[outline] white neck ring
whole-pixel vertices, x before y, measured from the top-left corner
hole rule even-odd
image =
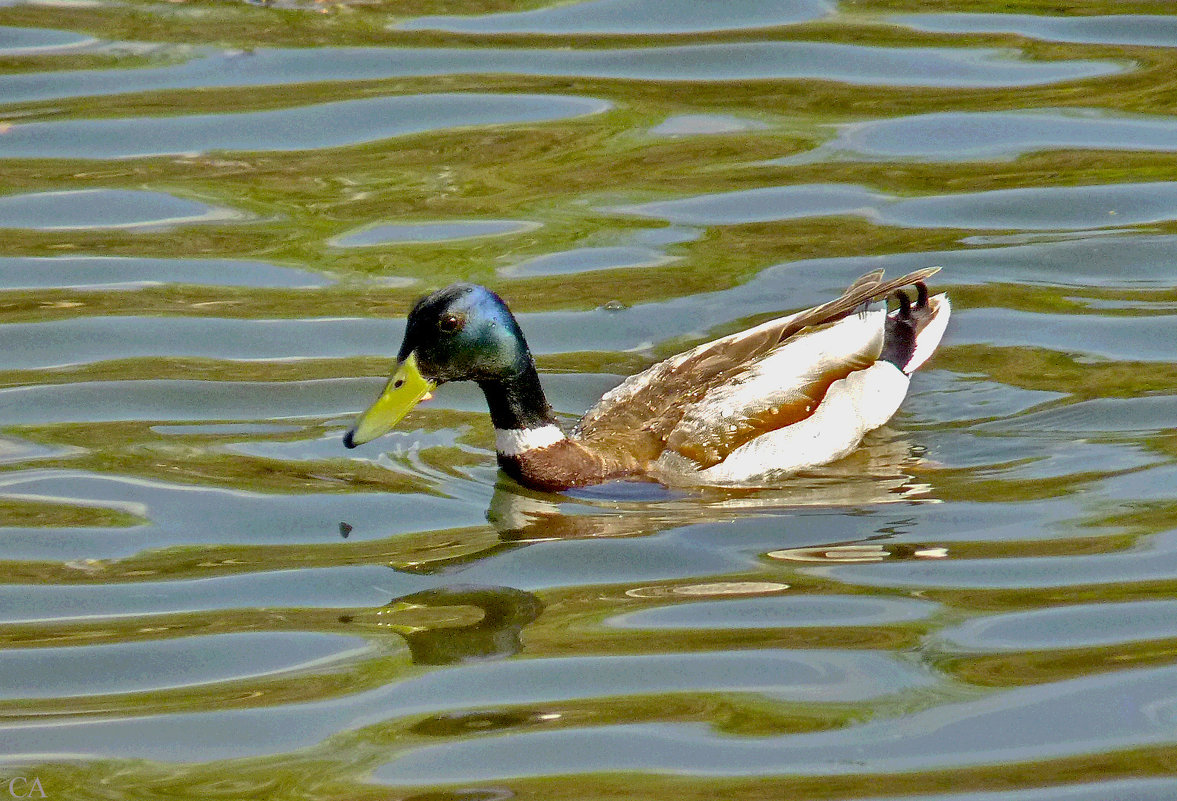
[[[495,446],[498,454],[504,456],[516,456],[528,451],[549,447],[565,439],[564,433],[555,425],[549,424],[537,428],[523,429],[495,430]]]

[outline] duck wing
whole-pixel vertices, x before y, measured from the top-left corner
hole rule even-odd
[[[667,436],[666,449],[689,459],[698,470],[719,464],[735,449],[767,432],[793,425],[809,417],[819,405],[832,384],[875,363],[883,348],[886,310],[857,312],[830,324],[803,329],[686,408],[681,418]]]
[[[858,278],[837,299],[692,348],[624,380],[585,414],[574,429],[573,437],[597,449],[649,463],[670,446],[702,465],[717,463],[733,447],[768,427],[778,427],[807,414],[806,407],[819,401],[830,383],[877,360],[883,331],[883,312],[855,314],[860,306],[902,287],[927,279],[940,269],[933,266],[884,282],[881,269]],[[800,342],[789,354],[758,369],[758,363],[793,339]],[[792,392],[786,396],[776,391],[755,403],[757,392],[766,391],[766,380]],[[714,404],[698,405],[722,387],[728,387]],[[719,409],[724,409],[725,437],[714,417]],[[748,400],[727,414],[734,395]],[[807,339],[824,331],[830,331],[802,346]],[[859,320],[846,325],[837,325],[852,316]],[[806,369],[803,354],[814,360]],[[783,374],[779,373],[787,363],[792,367]]]

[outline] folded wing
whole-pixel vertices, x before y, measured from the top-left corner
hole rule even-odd
[[[861,276],[836,300],[700,345],[627,379],[604,396],[578,423],[572,436],[602,450],[616,451],[641,462],[651,462],[669,448],[701,466],[717,463],[735,448],[766,430],[788,424],[806,415],[834,382],[878,359],[883,329],[883,312],[858,312],[861,305],[933,275],[939,268],[919,270],[889,281],[882,281],[882,270]]]

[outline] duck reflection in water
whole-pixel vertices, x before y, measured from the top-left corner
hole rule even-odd
[[[522,649],[521,634],[523,627],[535,620],[543,610],[543,603],[533,593],[502,586],[453,585],[418,592],[393,599],[388,606],[401,610],[411,607],[473,607],[483,612],[480,619],[468,625],[424,627],[401,633],[409,646],[412,662],[417,665],[446,665],[506,658],[514,655]]]
[[[730,521],[747,514],[794,509],[865,507],[898,503],[937,503],[930,486],[908,472],[922,460],[910,442],[884,431],[871,436],[850,458],[795,476],[786,487],[753,489],[717,488],[674,490],[652,482],[616,482],[557,495],[531,490],[505,478],[497,483],[486,515],[503,543],[526,543],[546,540],[644,536],[677,526]]]
[[[700,488],[672,490],[654,482],[620,481],[558,494],[528,489],[500,473],[485,515],[490,525],[419,532],[411,537],[397,539],[402,546],[388,557],[389,566],[400,572],[426,576],[457,572],[476,562],[542,541],[649,536],[673,527],[734,521],[749,515],[787,513],[792,509],[864,508],[893,504],[939,503],[930,486],[917,477],[923,460],[918,448],[884,428],[870,436],[854,454],[836,463],[794,477],[787,486],[771,489]],[[342,522],[339,534],[346,538],[353,532],[350,525]],[[468,494],[468,488],[448,488],[456,494]]]
[[[909,473],[922,459],[911,443],[884,430],[874,433],[850,458],[794,478],[786,488],[674,490],[653,482],[617,482],[558,495],[526,488],[500,473],[486,513],[489,525],[420,533],[404,540],[404,551],[391,557],[388,565],[399,572],[430,576],[460,571],[474,563],[543,541],[649,536],[673,527],[712,522],[728,522],[749,514],[796,509],[851,507],[937,502],[928,486]],[[532,593],[508,587],[454,584],[397,597],[387,607],[472,607],[482,612],[480,619],[470,624],[417,627],[403,634],[415,665],[445,665],[510,657],[522,651],[522,630],[540,616],[544,604]],[[773,559],[790,559],[794,550],[773,552]],[[354,529],[344,522],[338,532],[346,538]],[[907,556],[889,549],[882,558]],[[843,547],[845,543],[825,543],[822,548]]]

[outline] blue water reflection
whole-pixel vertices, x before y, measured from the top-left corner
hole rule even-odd
[[[503,73],[523,75],[580,76],[645,81],[697,81],[816,78],[862,85],[905,85],[963,87],[1033,85],[1104,76],[1124,71],[1128,66],[1116,62],[1095,60],[1040,62],[1010,60],[1006,51],[987,49],[963,50],[952,48],[889,48],[788,41],[639,48],[578,50],[481,48],[474,50],[451,48],[335,48],[327,60],[315,49],[257,49],[246,54],[206,52],[174,66],[116,70],[68,71],[49,74],[11,74],[0,77],[0,92],[10,103],[170,89],[277,85],[324,81],[350,81],[462,74],[481,75]]]

